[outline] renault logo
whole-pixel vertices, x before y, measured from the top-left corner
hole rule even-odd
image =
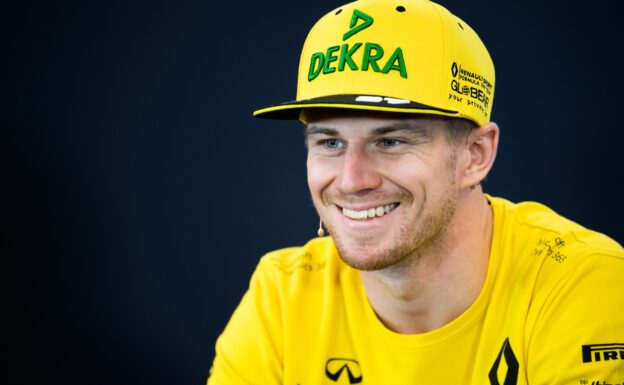
[[[509,339],[507,337],[489,373],[490,385],[495,385],[516,385],[518,377],[519,365],[518,361],[511,347]],[[507,369],[502,382],[498,379],[501,373],[499,373],[499,367],[502,359],[505,361]]]

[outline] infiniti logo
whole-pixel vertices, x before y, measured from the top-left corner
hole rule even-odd
[[[346,372],[350,384],[356,384],[361,383],[363,378],[360,366],[358,361],[352,359],[340,358],[332,358],[327,361],[325,369],[326,376],[333,381],[336,382],[339,380],[343,372]]]

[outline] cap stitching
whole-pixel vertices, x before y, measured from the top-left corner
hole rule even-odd
[[[446,25],[440,11],[433,3],[429,2],[429,4],[434,10],[438,16],[442,28],[442,46],[443,44],[442,51],[442,62],[445,66],[447,59],[446,61],[448,55],[447,50],[448,46],[447,41],[447,36]],[[448,109],[448,103],[442,103],[443,99],[442,94],[445,88],[443,83],[438,91],[437,100],[440,101],[445,107],[445,109]],[[439,80],[440,84],[444,81],[445,77],[441,76]]]

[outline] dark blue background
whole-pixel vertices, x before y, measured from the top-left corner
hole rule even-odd
[[[0,142],[3,287],[2,348],[8,355],[7,383],[120,384],[203,384],[213,357],[214,342],[244,291],[259,256],[274,248],[302,244],[316,233],[317,220],[307,193],[302,132],[298,123],[254,120],[250,112],[256,107],[294,98],[298,53],[308,30],[316,19],[342,3],[335,1],[298,2],[280,0],[212,3],[208,1],[13,2],[2,14],[2,118]],[[542,3],[450,0],[443,3],[479,31],[498,67],[493,119],[501,126],[500,153],[485,190],[511,200],[538,200],[581,223],[624,241],[619,182],[622,178],[622,127],[621,22],[614,2],[577,3],[559,0]]]

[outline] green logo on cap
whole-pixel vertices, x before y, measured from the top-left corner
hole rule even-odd
[[[397,47],[388,58],[384,58],[384,48],[378,44],[371,42],[357,42],[351,46],[347,43],[328,47],[326,51],[313,53],[311,57],[308,76],[308,80],[312,81],[317,78],[320,74],[326,75],[331,73],[344,71],[347,67],[352,71],[368,71],[369,68],[378,73],[387,74],[391,71],[396,71],[401,78],[407,78],[407,73],[403,53],[401,47]],[[343,34],[342,41],[346,40],[354,35],[367,28],[373,24],[373,18],[365,13],[355,9],[353,12],[348,31]],[[360,58],[354,57],[357,52]]]
[[[350,27],[351,29],[344,34],[342,40],[346,40],[350,37],[363,30],[367,28],[373,24],[373,18],[370,16],[356,9],[355,9],[352,16],[350,23]],[[358,20],[362,20],[363,22],[356,26]]]

